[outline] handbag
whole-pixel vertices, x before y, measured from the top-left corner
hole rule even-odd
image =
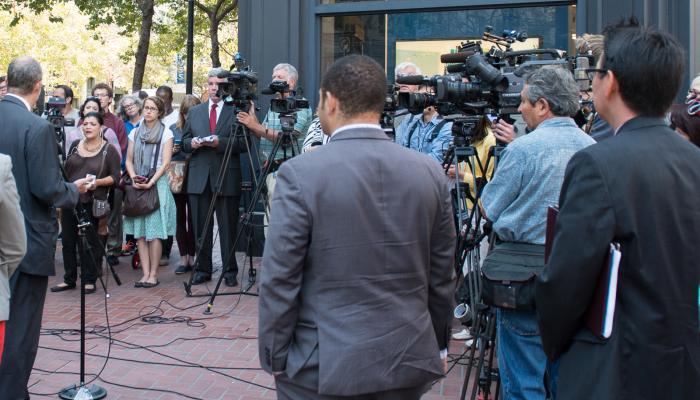
[[[177,194],[182,193],[187,175],[188,166],[189,160],[176,160],[170,162],[170,166],[168,171],[169,183],[170,188],[172,193]]]
[[[160,206],[157,188],[157,184],[148,189],[140,189],[134,188],[130,178],[128,179],[123,179],[125,182],[124,191],[125,191],[122,209],[122,215],[129,217],[137,217],[149,214],[157,210]],[[155,175],[157,163],[159,155],[161,142],[160,139],[156,146],[156,152],[153,161],[153,165],[147,177],[150,179]]]
[[[485,258],[482,267],[482,298],[485,304],[502,308],[523,311],[533,311],[535,307],[535,280],[544,268],[544,245],[512,242],[498,242]]]
[[[111,212],[111,208],[108,201],[109,195],[108,191],[107,198],[103,199],[99,199],[95,198],[93,193],[92,215],[96,218],[100,218],[108,216]],[[99,173],[97,175],[98,179],[100,177],[104,169],[108,143],[105,143],[102,153],[102,161]]]

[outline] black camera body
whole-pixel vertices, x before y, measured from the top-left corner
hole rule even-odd
[[[71,118],[66,119],[61,112],[62,109],[66,107],[67,103],[66,103],[65,99],[58,97],[49,97],[48,101],[45,107],[47,114],[47,121],[53,125],[55,130],[60,130],[67,126],[71,127],[75,125],[75,121]]]
[[[257,83],[258,81],[257,74],[251,70],[246,61],[237,53],[235,57],[235,62],[226,76],[220,76],[220,78],[226,78],[226,82],[222,82],[218,84],[217,97],[221,98],[225,105],[231,105],[235,107],[235,112],[243,111],[248,113],[252,101],[256,100]]]
[[[290,115],[295,113],[302,109],[306,109],[310,108],[308,100],[301,95],[294,92],[291,96],[275,98],[271,99],[270,111],[285,115]],[[273,81],[269,84],[268,89],[263,90],[263,94],[278,94],[282,97],[284,93],[290,92],[289,84],[285,81]]]

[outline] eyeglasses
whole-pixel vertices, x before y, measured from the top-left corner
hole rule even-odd
[[[130,104],[123,104],[123,108],[126,109],[130,109],[136,106],[134,105],[136,104],[132,103]]]
[[[142,108],[146,111],[157,111],[155,112],[159,111],[157,107],[145,106]]]
[[[590,68],[589,68],[588,67],[585,71],[589,80],[591,81],[595,78],[595,73],[599,73],[603,75],[608,74],[606,73],[610,70],[606,69]]]

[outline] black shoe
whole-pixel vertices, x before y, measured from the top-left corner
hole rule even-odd
[[[238,285],[237,277],[235,275],[231,274],[228,274],[224,276],[224,282],[226,286],[230,287],[234,287]]]
[[[205,282],[211,281],[211,275],[209,274],[199,272],[197,273],[196,273],[192,281],[192,285],[197,285],[201,284]]]
[[[55,293],[56,292],[60,292],[68,290],[71,290],[76,288],[76,284],[66,284],[65,286],[59,285],[57,285],[53,287],[51,287],[50,291]]]
[[[179,275],[180,274],[184,274],[193,270],[192,266],[181,265],[177,267],[174,273]]]

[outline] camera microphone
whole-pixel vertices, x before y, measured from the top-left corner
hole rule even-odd
[[[261,94],[266,95],[272,95],[276,93],[275,91],[271,89],[266,87],[261,90]]]
[[[400,84],[409,85],[420,85],[424,83],[424,77],[421,75],[411,75],[407,76],[400,76],[396,78],[396,83]]]
[[[467,58],[475,54],[475,51],[463,51],[465,52],[450,53],[441,55],[440,58],[441,63],[464,63]]]

